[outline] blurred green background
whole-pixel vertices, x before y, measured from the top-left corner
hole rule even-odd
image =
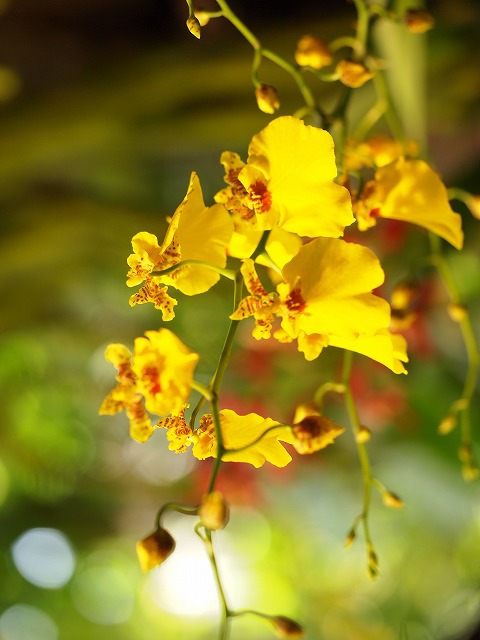
[[[177,551],[161,569],[142,577],[134,553],[135,541],[151,531],[158,506],[174,498],[195,504],[207,481],[209,465],[169,453],[162,432],[142,446],[129,440],[125,416],[98,418],[98,406],[114,382],[114,370],[102,357],[108,342],[132,344],[134,337],[161,325],[159,313],[148,307],[128,307],[130,291],[124,284],[131,237],[142,229],[162,236],[166,219],[184,197],[191,170],[199,172],[207,203],[223,183],[219,155],[226,148],[245,154],[249,139],[270,120],[256,108],[250,83],[251,50],[226,22],[208,24],[199,43],[185,30],[186,4],[176,0],[10,0],[0,17],[0,237],[1,248],[0,419],[0,636],[1,640],[211,639],[217,630],[217,599],[206,557],[187,520],[170,516],[165,521],[177,540]],[[331,450],[295,461],[284,470],[227,465],[220,481],[232,505],[232,522],[218,537],[219,560],[232,606],[292,616],[305,623],[310,640],[435,640],[464,638],[480,618],[480,492],[478,483],[464,484],[457,459],[458,433],[441,438],[436,430],[451,401],[460,396],[466,361],[458,331],[446,314],[443,288],[432,278],[424,280],[429,303],[411,337],[412,360],[408,378],[399,379],[359,357],[353,380],[363,421],[375,432],[370,448],[375,474],[406,501],[405,511],[389,511],[374,497],[370,522],[381,565],[381,578],[374,584],[367,579],[362,539],[346,552],[342,542],[361,506],[362,482],[353,439],[347,432]],[[429,144],[433,162],[447,182],[480,193],[480,12],[478,2],[432,2],[438,27],[428,35],[427,102]],[[333,350],[308,365],[294,350],[251,341],[247,327],[240,335],[221,403],[243,413],[253,410],[280,420],[290,418],[296,403],[309,400],[317,387],[337,373],[339,353]],[[353,6],[342,2],[279,3],[272,0],[263,3],[231,2],[269,47],[291,58],[297,39],[306,32],[328,39],[350,32],[354,18]],[[208,383],[223,341],[231,303],[228,282],[200,298],[181,298],[173,328],[190,347],[200,352],[199,378]],[[478,331],[480,312],[480,224],[461,206],[467,245],[463,253],[445,250]],[[402,228],[404,244],[381,256],[392,283],[415,271],[429,247],[421,231]],[[263,79],[279,88],[283,114],[301,106],[293,82],[274,66],[263,65]],[[234,623],[232,638],[268,639],[272,632],[261,621],[242,619]],[[422,123],[423,95],[408,73],[403,77],[406,104]],[[405,70],[414,69],[421,47],[401,52]],[[376,241],[380,248],[399,228],[385,224]],[[478,432],[480,411],[477,397],[472,416]],[[331,412],[344,420],[340,405],[332,402]]]

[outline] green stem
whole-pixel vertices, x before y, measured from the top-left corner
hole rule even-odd
[[[230,8],[226,0],[217,0],[217,3],[222,10],[223,15],[244,37],[250,44],[253,48],[255,52],[252,70],[252,79],[255,86],[259,85],[258,75],[257,73],[262,57],[266,58],[273,62],[288,73],[296,83],[309,111],[319,113],[314,96],[297,67],[286,60],[271,50],[262,47],[261,42]]]
[[[476,388],[480,358],[479,350],[469,314],[465,309],[465,315],[459,322],[468,360],[468,367],[461,398],[454,403],[462,408],[458,411],[462,414],[461,427],[461,433],[462,445],[469,454],[470,458],[466,462],[473,465],[472,440],[472,432],[470,415],[471,401]],[[431,261],[437,270],[438,274],[444,285],[452,304],[460,304],[460,294],[447,262],[441,252],[441,240],[431,232],[429,236],[431,248]]]
[[[225,451],[223,440],[218,403],[218,396],[226,369],[230,358],[236,332],[240,321],[231,320],[223,348],[216,371],[209,386],[212,396],[210,400],[214,425],[217,448],[217,453],[208,488],[208,492],[213,491],[218,473],[222,463],[222,457]],[[234,301],[233,310],[237,308],[240,302],[242,294],[243,277],[240,271],[237,271],[235,276],[234,297]]]
[[[198,530],[195,530],[204,543],[206,548],[208,557],[211,565],[220,599],[222,611],[222,617],[219,631],[218,640],[227,640],[229,633],[229,624],[232,613],[228,606],[226,597],[220,576],[212,541],[212,533],[209,529],[205,529],[205,536],[201,535]]]
[[[256,444],[262,440],[268,433],[273,431],[277,429],[291,429],[291,425],[279,424],[268,428],[259,436],[253,441],[248,444],[236,449],[224,449],[224,453],[238,453],[248,449]]]
[[[210,389],[197,381],[193,380],[191,384],[192,388],[193,389],[199,392],[205,400],[213,401],[212,400],[213,395]]]
[[[223,15],[244,37],[251,45],[255,49],[260,49],[261,45],[258,39],[238,17],[230,8],[225,0],[217,0],[217,4],[219,5],[222,10]]]
[[[172,502],[170,502],[163,505],[159,510],[156,517],[156,525],[158,529],[161,525],[161,520],[165,512],[169,510],[172,510],[185,515],[197,515],[199,506],[190,506],[182,505]]]
[[[354,49],[355,58],[360,59],[365,56],[367,49],[367,42],[369,27],[370,14],[367,6],[363,0],[354,0],[354,2],[357,12],[356,40],[358,44],[355,50]]]
[[[208,387],[205,392],[201,391],[202,395],[192,413],[189,422],[190,425],[193,429],[197,417],[206,400],[211,401],[214,394],[218,395],[231,353],[237,328],[240,321],[231,321],[219,361],[217,368]],[[234,299],[233,310],[236,310],[241,300],[242,292],[243,278],[240,271],[236,271],[234,279]],[[220,441],[223,443],[220,431]]]
[[[163,270],[154,270],[150,273],[153,275],[160,276],[165,276],[185,266],[192,265],[201,266],[209,269],[231,280],[235,280],[235,271],[217,266],[203,261],[191,259],[182,261]]]
[[[362,471],[364,486],[364,490],[363,503],[361,516],[365,541],[368,553],[372,553],[373,545],[370,534],[368,517],[371,497],[372,477],[369,459],[365,444],[359,441],[357,437],[361,427],[357,410],[349,382],[350,378],[353,359],[353,354],[349,351],[345,351],[342,378],[342,382],[345,388],[344,394],[346,407],[353,430]]]
[[[305,102],[311,111],[319,113],[319,110],[316,101],[310,89],[306,83],[302,75],[295,66],[271,50],[262,48],[261,52],[263,56],[276,64],[290,74],[293,79],[296,83],[299,90],[300,91]]]

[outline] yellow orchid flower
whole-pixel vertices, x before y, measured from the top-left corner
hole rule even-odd
[[[230,317],[235,321],[254,316],[255,322],[253,336],[257,339],[270,338],[274,321],[280,319],[280,327],[272,334],[280,342],[298,341],[298,348],[309,361],[318,356],[324,347],[335,346],[361,353],[383,364],[396,373],[406,373],[401,362],[407,362],[406,343],[403,337],[391,334],[388,330],[390,319],[390,308],[387,302],[370,292],[383,283],[384,273],[377,258],[368,248],[338,239],[318,238],[301,247],[297,254],[282,269],[283,281],[278,284],[275,292],[268,293],[259,280],[252,260],[244,260],[241,269],[249,295],[242,299],[238,307]]]
[[[156,236],[146,232],[137,233],[132,240],[133,253],[129,257],[127,261],[130,268],[127,277],[127,286],[135,286],[145,281],[144,286],[130,298],[130,305],[153,302],[156,307],[162,310],[163,320],[169,320],[174,317],[173,307],[177,302],[168,295],[166,285],[174,287],[187,295],[193,295],[205,292],[217,282],[220,275],[206,266],[195,264],[185,265],[165,275],[155,273],[173,267],[180,262],[193,260],[203,262],[222,268],[226,266],[226,248],[233,233],[233,223],[225,208],[218,203],[209,208],[205,206],[198,176],[192,173],[186,196],[176,211],[167,230],[164,242],[160,245]]]
[[[222,460],[226,461],[250,463],[257,468],[268,462],[278,467],[284,467],[293,459],[279,441],[293,443],[293,437],[290,429],[269,418],[264,418],[254,413],[242,416],[231,410],[225,409],[220,411],[221,428],[224,445],[228,449],[240,449],[248,447],[241,451],[223,454]],[[211,414],[205,414],[201,419],[199,428],[194,432],[193,439],[194,443],[192,451],[194,456],[201,460],[211,457],[216,457],[217,448],[213,420]],[[269,431],[261,438],[263,433],[276,426],[280,428]]]
[[[247,164],[243,163],[238,155],[232,152],[222,154],[221,161],[226,171],[225,180],[229,186],[215,196],[216,201],[224,204],[231,212],[257,230],[267,230],[279,227],[302,236],[317,237],[338,237],[343,235],[345,227],[353,223],[350,198],[347,190],[333,181],[337,175],[333,140],[328,132],[305,124],[298,119],[288,115],[274,120],[252,139],[248,151]]]
[[[363,231],[375,225],[378,217],[394,219],[414,223],[436,234],[446,240],[456,248],[461,249],[463,245],[463,234],[461,226],[461,216],[453,211],[450,206],[447,191],[439,177],[424,160],[411,160],[400,157],[395,161],[378,169],[374,180],[367,183],[354,207],[359,229]]]
[[[135,339],[133,356],[125,345],[119,344],[108,345],[105,358],[116,366],[118,371],[117,378],[120,384],[107,395],[100,408],[99,413],[111,415],[125,410],[130,422],[130,436],[140,442],[145,442],[152,434],[154,429],[147,411],[156,415],[181,414],[191,390],[194,369],[199,358],[197,354],[192,352],[167,328],[157,331],[146,331],[145,336]]]
[[[252,260],[245,260],[241,268],[249,295],[240,302],[239,307],[230,317],[236,321],[253,316],[262,327],[268,322],[273,322],[276,317],[281,318],[282,328],[290,338],[296,339],[301,331],[308,334],[331,334],[355,337],[361,333],[372,335],[389,324],[390,316],[388,303],[370,292],[384,282],[384,274],[376,257],[368,248],[338,239],[317,238],[300,248],[298,252],[282,269],[283,282],[277,285],[277,293],[267,293],[259,279]],[[262,337],[270,337],[268,332]]]

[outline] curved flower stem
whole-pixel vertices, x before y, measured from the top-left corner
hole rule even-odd
[[[280,428],[283,429],[291,429],[291,425],[279,424],[268,428],[259,436],[253,441],[239,448],[233,449],[224,449],[223,453],[238,453],[248,449],[256,444],[262,440],[268,433]]]
[[[364,486],[364,491],[362,511],[358,519],[362,521],[363,531],[368,557],[368,566],[370,577],[375,578],[378,572],[377,562],[371,537],[369,527],[369,511],[373,478],[371,472],[370,462],[365,444],[359,440],[358,436],[361,427],[356,406],[349,383],[353,358],[352,352],[346,351],[344,357],[344,361],[342,377],[342,382],[345,388],[344,395],[346,407],[353,430],[362,471]]]
[[[181,261],[163,270],[154,270],[150,273],[153,275],[160,276],[165,276],[185,266],[192,265],[201,266],[209,269],[231,280],[235,280],[235,271],[217,266],[203,261],[191,259],[192,260],[187,260]]]
[[[223,378],[230,356],[237,328],[240,321],[231,321],[217,368],[207,389],[202,386],[203,390],[198,389],[202,395],[192,413],[189,422],[190,426],[193,428],[197,417],[206,400],[212,401],[213,397],[219,393]],[[234,296],[233,311],[237,308],[242,296],[242,292],[243,278],[240,271],[234,272]],[[219,442],[217,433],[216,432],[217,442]],[[221,440],[223,447],[223,440]]]
[[[182,505],[172,502],[170,502],[163,505],[159,510],[156,517],[156,525],[158,529],[161,524],[161,520],[163,516],[166,511],[171,510],[175,511],[184,515],[197,515],[198,511],[198,506],[190,506]]]
[[[193,380],[191,385],[193,389],[199,392],[205,400],[212,401],[213,394],[209,388],[194,380]]]
[[[353,0],[357,11],[357,17],[356,38],[357,46],[354,50],[355,58],[362,58],[365,56],[367,48],[367,43],[369,28],[370,14],[367,4],[362,0]]]
[[[217,0],[217,3],[222,10],[223,16],[238,30],[254,49],[255,53],[252,71],[252,78],[255,86],[259,84],[257,73],[262,57],[268,59],[288,73],[295,82],[310,112],[320,113],[314,97],[311,91],[297,67],[269,49],[262,47],[261,42],[230,8],[226,0]]]
[[[212,396],[210,400],[215,431],[215,435],[217,446],[217,452],[208,489],[208,492],[213,491],[218,473],[222,462],[222,457],[225,451],[222,433],[218,403],[218,396],[226,369],[230,358],[236,332],[240,321],[235,320],[231,320],[223,348],[216,371],[209,386]],[[234,298],[234,302],[233,306],[234,310],[238,307],[242,294],[243,278],[241,272],[237,271],[235,275]]]
[[[204,543],[206,548],[208,557],[211,565],[220,599],[222,611],[222,617],[219,631],[218,640],[227,640],[229,633],[229,625],[231,616],[233,615],[228,606],[217,563],[212,541],[212,533],[209,529],[205,528],[205,535],[201,534],[198,528],[194,529]]]
[[[464,474],[467,479],[472,479],[478,475],[477,465],[474,461],[470,412],[472,398],[476,387],[480,357],[479,349],[473,329],[470,317],[466,308],[463,316],[458,322],[462,335],[468,359],[468,367],[465,379],[461,398],[453,403],[451,410],[454,414],[461,413],[461,448],[459,453],[464,465]],[[429,234],[431,249],[431,262],[435,267],[452,303],[456,305],[460,304],[460,294],[447,262],[441,252],[441,243],[439,237],[431,233]]]
[[[323,405],[324,397],[327,393],[332,392],[343,394],[345,393],[346,387],[343,383],[330,382],[326,382],[315,392],[314,399],[315,404],[318,406],[319,410],[323,410]]]

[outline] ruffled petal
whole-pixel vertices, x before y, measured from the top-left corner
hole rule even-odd
[[[390,322],[390,307],[386,301],[370,292],[384,282],[384,274],[377,257],[366,247],[336,239],[318,238],[303,246],[298,253],[284,268],[282,273],[291,293],[298,292],[296,300],[286,300],[286,308],[298,306],[300,298],[305,306],[302,312],[293,314],[295,320],[294,329],[288,317],[283,319],[282,325],[287,332],[295,331],[295,338],[300,330],[308,334],[333,334],[354,337],[361,333],[373,335],[380,329],[388,327]]]
[[[335,336],[333,335],[329,337],[329,345],[349,350],[366,356],[382,364],[397,374],[408,374],[403,363],[408,362],[407,349],[407,344],[405,338],[398,334],[393,334],[385,329],[372,336],[361,335],[354,339]]]
[[[350,197],[348,190],[334,182],[337,172],[335,160],[333,139],[329,133],[323,130],[306,125],[300,120],[290,116],[275,119],[257,135],[253,137],[249,150],[247,164],[260,171],[268,182],[268,190],[271,195],[271,205],[268,213],[269,221],[276,219],[278,226],[302,236],[317,237],[317,236],[338,237],[343,235],[345,227],[354,222]]]
[[[382,217],[410,222],[420,226],[436,234],[446,240],[456,248],[461,249],[463,245],[463,237],[461,216],[453,211],[450,206],[447,191],[438,175],[423,160],[408,160],[400,157],[398,160],[378,170],[375,177],[376,190],[373,196],[378,203],[378,215]]]

